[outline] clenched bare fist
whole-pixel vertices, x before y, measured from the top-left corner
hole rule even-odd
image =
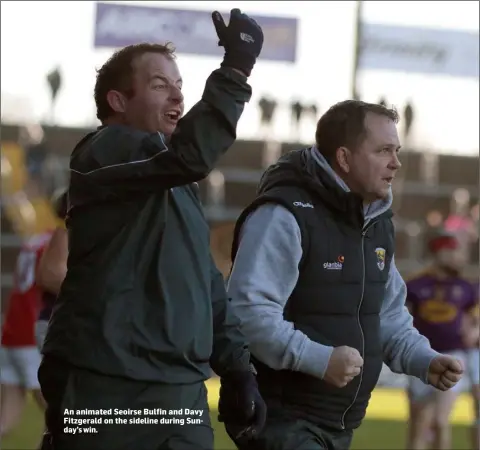
[[[346,346],[341,346],[334,349],[331,356],[323,379],[328,383],[340,388],[346,386],[356,376],[360,374],[363,363],[363,359],[357,349]]]

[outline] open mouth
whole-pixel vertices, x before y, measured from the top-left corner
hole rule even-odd
[[[167,111],[164,115],[166,118],[173,122],[177,122],[180,118],[181,117],[181,113],[178,111],[170,110],[172,111]]]
[[[391,185],[393,181],[393,177],[387,177],[389,178],[384,178],[384,182],[385,181],[389,184]]]

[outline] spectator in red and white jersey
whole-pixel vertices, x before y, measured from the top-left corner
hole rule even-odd
[[[27,393],[30,391],[39,407],[44,409],[44,403],[37,377],[37,373],[41,360],[41,356],[36,344],[34,328],[41,304],[42,290],[36,285],[36,268],[45,247],[51,236],[51,232],[31,237],[24,243],[17,258],[14,276],[14,286],[5,305],[4,323],[1,336],[0,355],[0,438],[12,430],[18,422],[25,405]]]

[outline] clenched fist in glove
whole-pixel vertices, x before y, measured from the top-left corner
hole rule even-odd
[[[226,25],[222,16],[218,11],[212,12],[212,18],[219,40],[219,46],[223,46],[225,50],[224,59],[221,66],[234,68],[244,73],[248,78],[262,49],[264,38],[262,29],[254,20],[245,14],[241,13],[240,9],[231,9],[229,25]]]
[[[267,411],[266,405],[258,390],[256,378],[254,373],[250,371],[230,371],[221,378],[221,385],[219,393],[218,420],[224,423],[226,429],[232,440],[251,439],[259,435],[265,424]]]

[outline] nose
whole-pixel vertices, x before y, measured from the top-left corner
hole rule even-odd
[[[184,99],[183,93],[181,91],[177,86],[171,86],[170,93],[170,99],[175,103],[182,103]]]
[[[398,154],[397,152],[393,152],[393,155],[389,165],[391,170],[396,170],[400,169],[402,165],[399,159]]]

